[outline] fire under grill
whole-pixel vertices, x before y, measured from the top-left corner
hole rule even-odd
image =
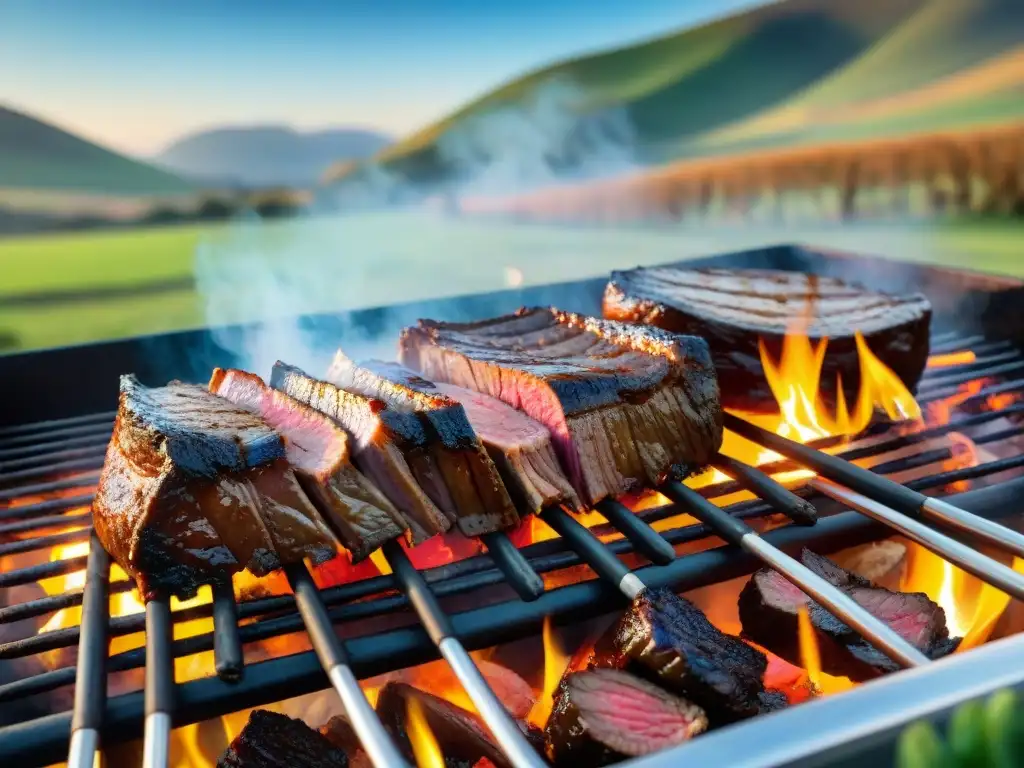
[[[731,415],[725,427],[783,458],[758,466],[720,455],[717,480],[695,487],[673,482],[659,489],[666,502],[655,506],[606,501],[580,520],[553,508],[539,516],[554,535],[520,546],[504,534],[490,534],[477,553],[417,570],[402,546],[386,544],[379,567],[391,572],[320,589],[306,566],[287,568],[287,595],[214,589],[208,601],[177,608],[155,599],[141,612],[111,615],[112,598],[131,595],[132,583],[111,577],[111,562],[91,531],[89,506],[111,429],[118,372],[143,369],[158,383],[173,377],[202,379],[211,366],[231,364],[230,356],[194,333],[1,358],[0,470],[0,763],[45,766],[71,757],[90,764],[98,733],[106,745],[146,736],[146,765],[167,765],[166,730],[333,687],[368,740],[384,734],[371,709],[352,700],[358,680],[445,658],[513,766],[542,764],[466,653],[538,636],[545,622],[567,627],[617,611],[646,586],[686,592],[731,581],[768,565],[787,576],[904,669],[918,666],[835,696],[709,733],[679,748],[690,758],[722,765],[826,764],[869,748],[891,756],[893,728],[915,717],[940,717],[954,704],[1005,685],[1024,686],[1024,634],[1016,634],[933,663],[793,558],[804,547],[823,554],[900,535],[1018,600],[1024,597],[1024,575],[1009,566],[1024,555],[1019,499],[1024,490],[1024,361],[1012,307],[1021,289],[1013,282],[785,247],[720,257],[704,263],[854,274],[863,282],[904,283],[928,292],[937,310],[929,366],[916,397],[927,417],[924,429],[877,423],[847,446],[831,438],[800,445]],[[482,316],[523,304],[548,303],[593,314],[604,281],[585,282],[352,314],[340,326],[369,322],[378,338],[388,338],[411,317]],[[247,663],[245,649],[304,632],[310,650],[271,652]],[[198,654],[212,654],[215,673],[175,683],[175,663]],[[672,750],[638,760],[637,765],[671,765],[682,758]],[[145,646],[118,650],[117,639],[145,632]],[[136,690],[106,694],[115,675],[136,683]],[[38,586],[58,579],[71,587],[40,596]],[[205,629],[175,639],[173,627],[187,622]],[[369,755],[389,765],[386,738]],[[81,620],[51,626],[54,616],[76,611]],[[802,520],[809,499],[818,510],[816,524]],[[784,486],[772,479],[811,469]],[[337,320],[320,318],[329,333]]]

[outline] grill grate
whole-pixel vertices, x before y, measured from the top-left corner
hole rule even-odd
[[[17,539],[0,544],[0,554],[24,553],[93,538],[90,555],[0,573],[0,589],[90,569],[85,589],[0,608],[0,625],[46,616],[63,608],[84,605],[82,625],[0,643],[0,660],[18,659],[45,651],[80,646],[75,715],[66,711],[0,729],[0,754],[5,762],[43,765],[66,756],[70,729],[96,730],[115,740],[138,736],[144,714],[173,711],[174,724],[188,723],[324,688],[325,677],[313,651],[242,666],[242,645],[303,630],[303,606],[290,595],[236,601],[230,590],[217,590],[212,604],[172,611],[159,603],[150,613],[111,618],[100,585],[110,570],[80,508],[93,500],[91,490],[112,425],[112,414],[104,413],[0,429],[0,502],[60,491],[78,491],[74,496],[0,508],[0,537]],[[650,525],[694,508],[693,499],[635,513],[614,501],[600,507],[608,522],[588,531],[557,509],[541,516],[562,536],[518,549],[503,534],[486,538],[487,553],[410,575],[400,564],[401,548],[388,551],[396,573],[312,592],[331,624],[340,624],[402,612],[413,605],[426,629],[410,626],[345,641],[346,656],[355,675],[363,677],[437,658],[440,640],[458,637],[467,648],[484,647],[537,633],[545,615],[561,622],[602,613],[622,597],[617,588],[627,574],[646,585],[686,590],[749,573],[760,564],[755,556],[729,544],[677,558],[672,547],[728,533],[729,517],[708,519],[711,525],[684,525],[658,534]],[[927,372],[920,390],[931,403],[968,382],[982,382],[968,407],[990,394],[1024,391],[1024,380],[1004,379],[1024,368],[1024,357],[1006,343],[945,334],[932,340],[936,355],[974,347],[976,361]],[[811,543],[825,551],[884,536],[888,530],[856,513],[844,512],[821,519],[814,527],[787,526],[758,537],[774,549],[788,550]],[[913,434],[887,438],[837,454],[845,460],[861,459],[1024,414],[1024,405],[1013,405],[999,412],[983,411]],[[796,496],[765,484],[765,475],[753,469],[745,481],[761,498],[725,507],[732,519],[747,520],[783,510],[793,515]],[[0,706],[74,683],[77,669],[65,666],[0,685]],[[942,488],[956,481],[988,477],[1024,465],[1024,456],[1014,456],[920,478],[906,484],[917,491]],[[1011,501],[1024,483],[1010,483],[965,495],[963,505],[991,517],[1015,512]],[[498,585],[510,586],[516,594],[490,605],[446,615],[437,601]],[[212,649],[218,676],[173,685],[172,659]],[[101,706],[107,673],[147,667],[148,701],[141,692],[116,696]],[[545,591],[542,574],[586,563],[601,578]],[[952,457],[950,450],[940,449],[874,466],[879,474],[887,475]],[[161,631],[146,632],[149,647],[106,656],[107,639],[143,630],[153,621]],[[213,616],[214,631],[176,641],[168,634],[173,623]],[[717,499],[744,488],[740,483],[729,481],[699,489],[698,498]],[[1024,425],[1014,425],[972,438],[979,444],[1024,435]],[[655,564],[630,571],[617,556],[636,553]],[[785,460],[760,468],[771,473],[800,466]],[[109,583],[111,595],[132,589],[127,581]],[[621,533],[622,538],[603,543],[596,537]],[[77,750],[89,750],[88,738],[78,738]],[[69,525],[75,530],[45,533]]]

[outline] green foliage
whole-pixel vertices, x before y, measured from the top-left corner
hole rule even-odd
[[[969,702],[956,709],[950,721],[944,740],[927,720],[907,727],[901,735],[897,750],[897,768],[1022,768],[1024,764],[1024,700],[1012,690],[1003,690],[994,694],[984,702]]]

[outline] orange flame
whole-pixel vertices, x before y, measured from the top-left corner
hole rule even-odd
[[[444,756],[436,738],[430,728],[421,704],[416,698],[409,698],[407,706],[407,720],[408,734],[418,768],[445,768]]]
[[[545,617],[542,631],[544,655],[544,674],[543,687],[528,717],[530,723],[540,728],[545,726],[552,710],[554,695],[561,679],[564,674],[570,659],[556,639],[550,617]]]
[[[805,669],[808,681],[814,693],[821,695],[829,695],[849,689],[854,685],[848,678],[832,676],[822,671],[820,651],[815,631],[806,606],[800,606],[798,613],[798,638],[802,665]]]

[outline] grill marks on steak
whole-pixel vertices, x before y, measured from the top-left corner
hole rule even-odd
[[[351,463],[346,432],[329,418],[283,393],[269,387],[256,375],[235,369],[225,370],[217,368],[214,372],[209,385],[211,391],[239,406],[259,415],[284,438],[286,457],[307,494],[351,554],[353,562],[360,562],[385,542],[401,535],[406,527],[404,519],[387,498]]]
[[[816,632],[823,670],[829,674],[846,676],[859,682],[898,669],[894,662],[867,643],[855,632],[775,571],[764,568],[754,574],[740,595],[739,609],[744,635],[791,663],[801,664],[796,618],[800,607],[806,608]],[[943,609],[922,593],[902,593],[875,586],[871,582],[841,568],[826,558],[804,549],[801,556],[804,565],[844,591],[862,606],[931,658],[940,658],[956,649],[960,638],[950,639]]]
[[[656,485],[668,474],[685,475],[707,464],[721,443],[722,433],[717,381],[704,340],[677,336],[655,329],[624,325],[544,308],[519,310],[516,314],[474,323],[458,324],[425,320],[401,333],[400,361],[432,380],[449,383],[494,397],[534,418],[550,430],[559,459],[579,497],[589,504],[645,485]]]
[[[334,384],[316,379],[297,368],[278,362],[273,368],[271,386],[333,419],[351,437],[355,463],[401,513],[408,526],[412,543],[419,543],[450,528],[451,522],[419,485],[410,464],[416,464],[425,454],[422,448],[425,442],[423,427],[416,414],[392,409],[382,400],[348,392]]]
[[[421,484],[441,510],[457,524],[461,532],[468,536],[477,536],[511,527],[518,524],[519,518],[496,467],[477,436],[461,404],[439,392],[432,383],[397,364],[377,361],[356,364],[339,349],[327,373],[327,380],[350,392],[380,400],[399,412],[414,414],[423,427],[422,462],[427,468],[428,478],[421,478]]]
[[[766,697],[763,680],[767,662],[765,655],[738,638],[720,632],[695,605],[665,589],[650,588],[637,595],[617,626],[614,636],[614,655],[596,658],[595,664],[628,669],[695,703],[704,709],[713,724],[718,725],[759,714],[771,699]]]
[[[763,341],[774,358],[778,359],[786,329],[793,320],[803,317],[807,325],[802,329],[813,342],[829,339],[821,377],[822,392],[830,402],[835,399],[837,375],[841,377],[848,402],[857,396],[860,378],[855,332],[860,330],[872,351],[912,390],[924,371],[929,349],[930,303],[922,294],[894,295],[871,291],[832,277],[772,270],[691,269],[667,266],[614,272],[605,290],[603,312],[609,319],[650,324],[673,332],[700,335],[707,340],[718,373],[723,406],[758,411],[776,407],[760,361],[759,340]]]
[[[348,768],[349,762],[346,753],[331,743],[328,739],[299,720],[265,710],[256,709],[252,712],[246,725],[217,762],[217,768],[306,768]]]
[[[496,465],[507,488],[522,515],[537,513],[550,505],[564,505],[576,511],[583,510],[579,498],[560,467],[549,430],[539,422],[493,397],[454,385],[441,383],[434,385],[442,394],[462,404],[471,424]]]
[[[570,765],[604,766],[627,757],[638,757],[678,745],[703,732],[708,726],[707,718],[699,707],[649,682],[622,671],[609,668],[570,673],[560,685],[546,730],[550,756],[555,766]]]
[[[257,575],[308,557],[320,563],[336,554],[335,542],[286,461],[283,440],[259,417],[211,394],[201,387],[175,382],[160,388],[146,388],[132,376],[123,376],[117,417],[93,505],[95,529],[108,553],[133,577],[146,600],[161,592],[184,598],[193,596],[200,585],[229,578],[231,573],[246,568]]]

